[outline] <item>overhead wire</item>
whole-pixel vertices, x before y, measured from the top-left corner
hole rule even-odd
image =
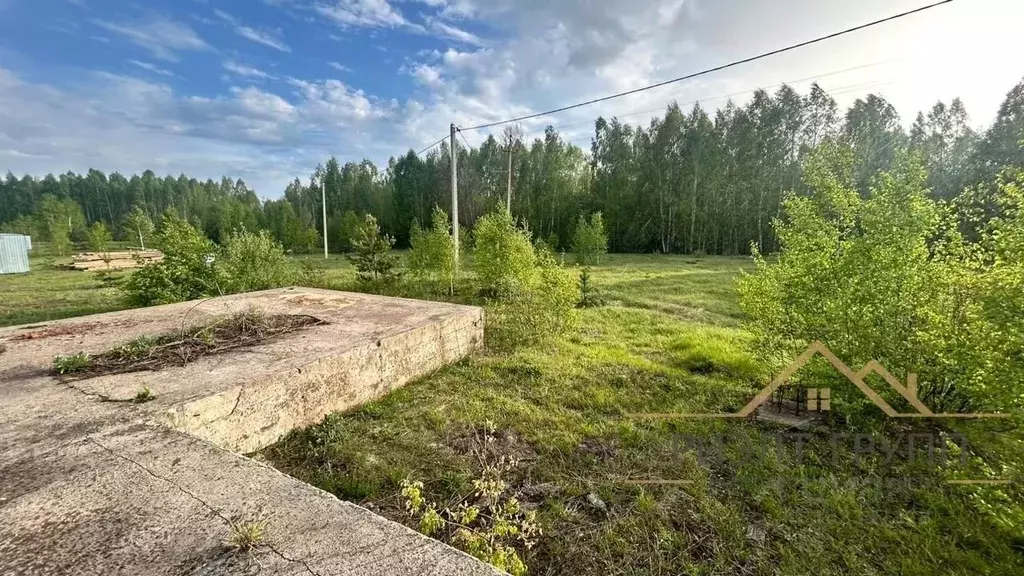
[[[456,131],[459,136],[461,137],[467,148],[467,151],[472,149],[473,148],[469,143],[463,133],[463,131],[460,127],[456,127]]]
[[[449,135],[445,135],[433,143],[419,151],[415,153],[416,157],[422,155],[423,153],[440,144],[446,139],[449,138]]]
[[[871,89],[875,89],[898,83],[902,80],[896,79],[891,80],[866,82],[852,85],[842,86],[827,92],[830,97]],[[577,145],[592,143],[594,134],[587,134],[585,135],[563,140],[564,142]],[[702,100],[702,102],[709,102],[723,97],[711,98]],[[577,127],[586,124],[592,124],[594,121],[588,121],[590,122],[572,125]],[[560,126],[559,129],[565,129],[573,126]],[[743,93],[753,92],[755,90],[751,90]],[[695,101],[688,104],[697,103]]]
[[[671,84],[691,79],[798,49],[912,15],[952,2],[954,0],[941,0],[934,3],[903,12],[812,39],[731,62],[675,78],[638,88],[573,104],[550,110],[465,128],[465,130],[479,130],[553,114],[638,93]]]
[[[889,59],[830,72],[782,82],[775,84],[728,94],[696,99],[685,103],[680,106],[684,107],[704,102],[712,102],[718,100],[740,96],[756,92],[758,90],[766,90],[778,88],[784,85],[798,84],[807,81],[814,80],[898,61],[898,59]],[[627,118],[643,114],[648,114],[663,111],[667,104],[654,108],[631,112],[614,116],[618,118]],[[556,124],[555,128],[562,130],[593,124],[593,120],[569,124]],[[669,98],[679,96],[683,92],[678,92]],[[831,95],[835,91],[827,91]]]

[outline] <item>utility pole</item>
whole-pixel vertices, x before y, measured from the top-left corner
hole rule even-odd
[[[450,126],[450,153],[451,185],[452,207],[452,235],[454,243],[454,259],[453,268],[457,273],[459,261],[459,222],[458,199],[457,172],[457,160],[456,127],[453,122]]]
[[[502,141],[506,147],[508,156],[507,167],[507,179],[506,208],[509,213],[511,213],[512,174],[512,162],[513,150],[515,146],[522,138],[522,131],[518,124],[506,126],[502,135]]]
[[[328,252],[327,222],[326,217],[326,205],[325,182],[326,171],[321,178],[322,206],[323,236],[324,250],[324,258],[329,259]]]

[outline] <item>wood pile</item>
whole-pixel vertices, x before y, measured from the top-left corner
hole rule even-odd
[[[71,268],[75,270],[95,270],[118,269],[137,268],[150,262],[156,262],[163,259],[163,255],[160,251],[152,250],[133,250],[131,251],[115,251],[99,253],[95,252],[87,252],[73,255]]]

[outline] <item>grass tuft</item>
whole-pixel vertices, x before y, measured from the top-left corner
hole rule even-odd
[[[89,355],[83,352],[70,355],[62,355],[55,358],[53,362],[53,369],[56,373],[61,375],[78,373],[83,372],[93,366]]]
[[[230,534],[227,542],[230,547],[236,550],[250,552],[256,549],[263,544],[268,520],[262,519],[244,521],[231,522],[230,527]]]
[[[133,402],[137,404],[145,403],[156,399],[156,395],[148,386],[144,386],[134,397]]]

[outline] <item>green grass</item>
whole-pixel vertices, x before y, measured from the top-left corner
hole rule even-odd
[[[775,428],[735,421],[634,419],[625,415],[638,412],[722,412],[741,408],[767,377],[749,352],[749,335],[743,331],[733,281],[750,263],[744,259],[613,255],[593,272],[594,283],[610,305],[580,311],[580,330],[545,344],[508,353],[483,352],[349,413],[331,415],[322,424],[295,432],[263,453],[275,466],[299,478],[414,527],[416,523],[403,510],[399,492],[402,479],[422,480],[427,498],[443,505],[469,492],[481,469],[466,440],[492,422],[499,431],[499,449],[521,461],[508,480],[530,508],[535,506],[546,531],[537,546],[524,554],[532,574],[1010,574],[1024,571],[1020,488],[944,486],[937,471],[913,462],[855,461],[850,449],[840,450],[836,459],[812,457],[797,466],[793,447],[773,449]],[[684,434],[707,439],[712,432],[726,432],[747,442],[728,448],[720,461],[700,462],[679,443]],[[687,479],[688,485],[639,487],[625,481],[638,478]],[[810,454],[829,454],[829,435],[820,431],[802,448]],[[885,482],[918,475],[936,482],[889,486]],[[591,493],[607,504],[607,513],[587,504]],[[740,447],[748,445],[764,452],[743,459]],[[1019,438],[1013,439],[1001,452],[1019,451]]]
[[[70,262],[70,258],[57,258],[35,255],[44,250],[36,248],[30,259],[30,272],[26,274],[10,274],[0,276],[0,326],[37,323],[46,321],[124,309],[122,295],[115,285],[105,283],[93,272],[66,270],[55,265]],[[114,279],[124,278],[128,272],[119,271],[111,273]]]
[[[531,574],[782,574],[786,575],[961,574],[1024,574],[1024,502],[1019,483],[1008,487],[969,487],[930,482],[890,485],[885,482],[908,477],[942,480],[936,471],[913,462],[858,459],[845,447],[828,459],[829,435],[820,430],[807,440],[803,462],[798,466],[792,446],[774,446],[772,426],[735,421],[635,419],[626,415],[638,412],[723,412],[741,408],[767,378],[751,354],[735,291],[735,277],[751,265],[746,259],[669,256],[613,255],[593,270],[593,283],[609,305],[580,310],[579,328],[566,336],[507,354],[486,350],[351,412],[330,415],[322,424],[296,431],[262,454],[279,469],[413,527],[417,523],[402,510],[401,480],[423,480],[427,499],[443,504],[469,492],[480,471],[478,460],[468,452],[469,439],[492,422],[499,432],[495,449],[520,461],[507,479],[526,507],[537,510],[545,531],[537,546],[523,553]],[[36,266],[30,275],[0,277],[0,322],[14,324],[120,308],[118,290],[103,287],[88,274]],[[1018,473],[1022,445],[1019,431],[993,435],[964,423],[975,447],[974,471],[997,476]],[[320,279],[327,288],[354,289],[354,270],[343,257],[295,257],[321,269]],[[681,438],[710,438],[718,432],[746,441],[729,445],[721,458],[700,462]],[[625,482],[636,477],[687,480],[686,485],[638,486]],[[470,290],[461,290],[455,300],[473,302]],[[402,293],[441,298],[406,286]],[[593,496],[606,504],[605,512],[592,506]],[[743,458],[745,445],[756,449]]]

